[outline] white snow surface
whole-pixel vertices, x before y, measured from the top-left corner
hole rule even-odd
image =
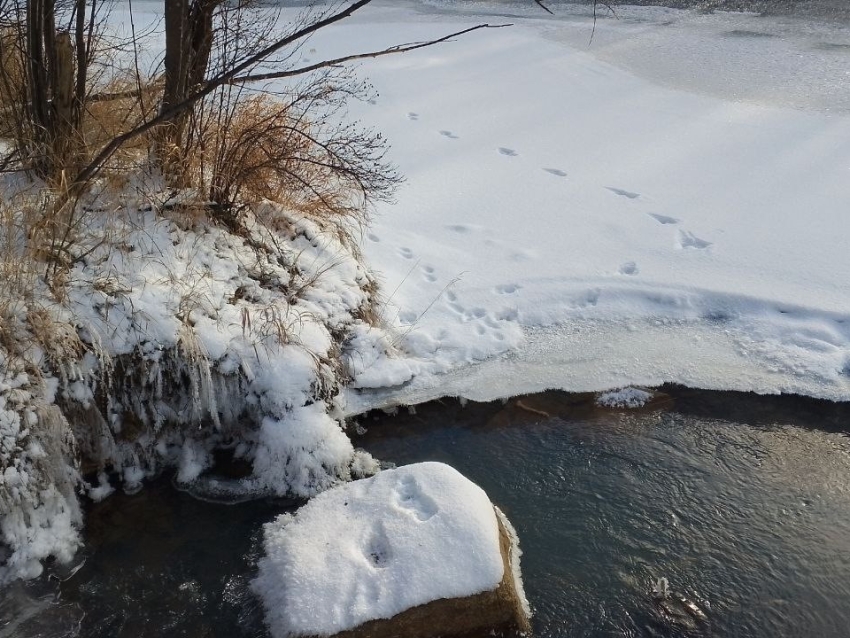
[[[392,617],[406,609],[442,598],[463,597],[497,588],[505,573],[500,548],[496,511],[484,491],[452,468],[440,463],[422,463],[394,469],[323,492],[292,515],[286,513],[264,527],[266,556],[259,562],[259,574],[253,585],[266,607],[266,620],[274,637],[328,635],[358,626],[370,620]]]
[[[850,231],[850,107],[845,49],[831,44],[849,41],[847,24],[718,12],[711,14],[661,8],[618,7],[619,20],[603,14],[591,42],[590,7],[554,4],[554,18],[530,3],[376,2],[309,42],[311,60],[393,43],[424,40],[482,23],[513,23],[510,28],[477,31],[440,46],[368,62],[362,69],[380,94],[373,103],[356,105],[353,114],[384,132],[393,144],[391,156],[408,178],[394,205],[381,206],[363,239],[364,255],[383,279],[387,318],[399,328],[396,341],[409,354],[389,359],[361,352],[355,387],[347,393],[346,413],[452,395],[483,400],[552,388],[589,392],[673,382],[701,388],[803,394],[835,400],[850,400],[850,254],[845,247]]]

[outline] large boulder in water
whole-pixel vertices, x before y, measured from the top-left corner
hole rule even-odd
[[[264,601],[267,622],[275,638],[311,636],[424,638],[496,633],[506,635],[528,632],[529,611],[519,572],[519,550],[515,533],[506,518],[493,506],[483,490],[449,466],[438,463],[422,463],[384,471],[374,477],[340,486],[317,496],[295,514],[284,514],[265,527],[265,557],[261,560],[254,588]]]

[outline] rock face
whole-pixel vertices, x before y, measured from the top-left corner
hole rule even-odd
[[[365,638],[463,636],[516,635],[529,632],[529,611],[522,587],[519,566],[520,553],[514,529],[481,489],[448,466],[438,463],[421,463],[383,472],[374,477],[335,488],[314,498],[294,515],[283,515],[265,527],[265,557],[260,561],[259,575],[252,585],[264,602],[267,623],[274,638],[329,636],[344,638]]]

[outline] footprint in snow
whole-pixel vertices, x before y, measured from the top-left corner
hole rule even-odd
[[[406,476],[399,481],[395,488],[395,505],[411,515],[420,522],[425,522],[436,514],[438,510],[438,505],[431,497],[422,492],[421,488],[413,476]]]
[[[420,270],[422,270],[424,279],[430,282],[434,282],[437,280],[437,276],[434,274],[435,270],[432,266],[425,266]]]
[[[639,273],[639,270],[636,263],[632,261],[624,263],[620,266],[619,271],[620,274],[629,275],[635,275]]]
[[[498,294],[506,295],[513,294],[517,292],[521,286],[514,284],[503,284],[496,287],[495,290]]]
[[[620,196],[630,199],[635,199],[641,196],[639,193],[633,192],[618,188],[614,187],[604,187],[608,190]]]
[[[393,557],[392,547],[384,527],[383,523],[379,522],[374,528],[363,549],[364,554],[373,567],[378,568],[385,568]]]
[[[498,149],[499,153],[505,156],[511,157],[515,157],[519,155],[518,154],[515,150],[505,147],[499,147]]]
[[[412,121],[418,121],[419,117],[419,114],[414,112],[410,112],[408,113],[407,114],[407,119],[411,120]]]
[[[376,243],[380,242],[380,239],[376,234],[372,233],[367,233],[367,238],[371,241]]]
[[[439,134],[449,139],[459,139],[459,136],[455,135],[453,132],[446,130],[442,130],[438,132],[441,133]]]
[[[680,230],[678,240],[679,246],[684,249],[690,248],[699,249],[705,249],[712,245],[712,242],[704,240],[687,231]]]
[[[370,105],[377,105],[377,100],[375,99],[370,99],[366,102]]]
[[[677,224],[681,221],[679,219],[669,216],[653,213],[646,213],[660,223],[664,225]]]
[[[486,310],[482,308],[475,308],[465,311],[463,315],[465,320],[470,321],[477,319],[483,319],[486,315]]]
[[[551,168],[543,168],[542,170],[552,175],[560,177],[566,177],[567,173],[559,169]]]
[[[462,234],[468,233],[472,230],[469,226],[461,224],[446,225],[447,229],[457,233]]]
[[[406,247],[402,247],[398,249],[398,254],[405,259],[411,259],[415,256],[412,250]]]

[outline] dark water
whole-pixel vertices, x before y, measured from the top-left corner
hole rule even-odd
[[[850,417],[849,406],[803,400],[667,389],[669,396],[641,411],[601,411],[585,396],[548,393],[502,403],[459,405],[454,399],[421,406],[412,414],[368,416],[360,421],[368,430],[357,442],[377,456],[399,464],[424,460],[447,461],[483,487],[514,523],[521,538],[526,592],[536,612],[534,627],[537,636],[846,636],[850,634]],[[24,588],[46,608],[32,618],[55,619],[53,634],[16,631],[9,636],[264,636],[260,608],[247,588],[259,553],[260,525],[293,503],[263,501],[231,506],[198,502],[163,480],[134,496],[119,495],[89,509],[85,565],[65,583],[52,586],[60,601],[52,599],[45,580]],[[663,575],[672,589],[705,611],[707,620],[666,613],[651,600],[651,585]],[[0,637],[9,616],[0,602]],[[68,616],[69,608],[86,611],[82,619]]]
[[[383,420],[375,423],[362,443],[377,456],[403,463],[428,459],[447,461],[485,488],[515,524],[525,553],[522,560],[527,593],[537,612],[534,629],[543,636],[850,636],[850,438],[839,430],[850,424],[846,407],[823,410],[816,402],[751,399],[744,396],[676,391],[668,404],[646,412],[597,411],[579,397],[553,393],[493,406],[460,409],[452,403],[426,406],[393,421],[404,432],[388,436]],[[653,582],[661,576],[706,612],[707,623],[687,623],[666,617],[653,604],[650,593]],[[546,419],[531,409],[553,415]]]

